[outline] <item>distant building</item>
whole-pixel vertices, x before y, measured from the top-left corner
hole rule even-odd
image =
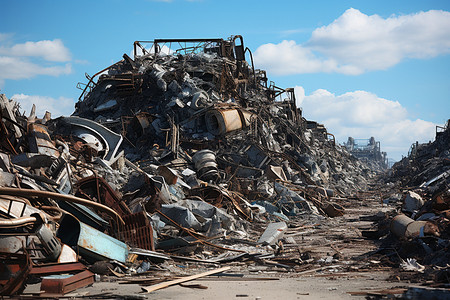
[[[362,160],[368,161],[372,161],[380,163],[384,168],[388,167],[387,152],[381,152],[380,142],[375,140],[374,136],[369,139],[355,139],[349,136],[347,143],[344,143],[344,145],[351,154],[356,157]]]

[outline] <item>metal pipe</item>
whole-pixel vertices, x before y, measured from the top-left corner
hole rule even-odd
[[[40,206],[40,209],[47,213],[48,215],[47,217],[51,219],[56,222],[60,220],[63,215],[63,212],[61,208],[54,206]],[[57,215],[52,215],[47,212],[48,211],[52,211],[57,212]]]
[[[251,62],[252,66],[253,75],[254,79],[254,83],[256,86],[256,74],[254,65],[253,56],[251,51],[247,46],[244,52],[244,55],[247,50],[250,55]]]
[[[217,108],[206,112],[205,117],[206,125],[209,132],[215,135],[223,135],[229,132],[242,129],[249,126],[252,113],[236,108]]]
[[[416,221],[406,216],[407,215],[400,214],[393,218],[390,226],[392,234],[393,233],[400,238],[404,238],[409,239],[407,238],[423,237],[426,232],[425,226],[428,224],[433,224],[426,221]]]
[[[390,227],[391,231],[398,237],[400,238],[405,237],[405,233],[408,225],[414,222],[414,220],[406,216],[407,215],[400,214],[393,218],[391,222]]]
[[[22,218],[6,219],[0,219],[0,228],[14,228],[28,225],[28,224],[37,222],[37,219],[34,217],[20,217]]]
[[[88,85],[87,83],[82,93],[79,97],[78,99],[80,102],[84,99],[81,98],[85,95],[86,91],[90,85],[93,81],[94,78],[98,75],[109,69],[115,65],[125,60],[123,60],[123,59],[119,61],[94,74],[89,80]]]
[[[91,201],[81,198],[70,195],[61,194],[45,191],[27,189],[13,188],[8,188],[2,187],[0,190],[0,195],[4,195],[21,196],[26,198],[33,197],[45,197],[57,200],[76,203],[87,206],[96,208],[100,210],[104,211],[110,215],[116,217],[124,225],[125,223],[118,213],[112,209],[106,206],[96,202]]]

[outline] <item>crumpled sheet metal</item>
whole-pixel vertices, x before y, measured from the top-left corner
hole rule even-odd
[[[314,214],[318,215],[320,214],[316,207],[311,203],[297,193],[277,182],[275,182],[275,190],[279,196],[279,200],[275,203],[279,206],[283,208],[287,215],[295,215],[299,210],[308,212]]]
[[[102,145],[101,149],[104,153],[103,159],[110,165],[114,163],[119,158],[121,154],[118,150],[123,139],[122,135],[116,133],[96,122],[88,119],[72,116],[70,117],[62,117],[62,121],[72,125],[83,130],[77,132],[78,135],[88,143],[94,140],[94,144],[98,140]]]
[[[235,210],[242,218],[248,220],[252,220],[251,208],[246,207],[249,205],[244,200],[238,193],[219,188],[219,187],[211,185],[208,186],[191,189],[189,195],[199,197],[203,200],[215,206],[220,208],[224,208],[227,212]]]
[[[200,232],[207,232],[207,236],[213,236],[224,230],[228,230],[232,229],[232,226],[235,221],[233,217],[221,209],[204,201],[187,199],[178,201],[176,204],[162,205],[161,212],[180,225],[186,228],[191,228]],[[170,224],[170,222],[163,217],[161,219]]]

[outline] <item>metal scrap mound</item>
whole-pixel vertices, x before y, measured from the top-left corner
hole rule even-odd
[[[239,35],[229,39],[185,40],[156,40],[147,45],[143,42],[136,42],[134,59],[125,54],[122,60],[88,78],[72,116],[52,119],[49,112],[40,120],[32,111],[28,117],[21,113],[17,103],[1,94],[0,211],[0,288],[2,296],[20,293],[29,278],[42,278],[41,295],[60,295],[93,282],[93,273],[139,273],[170,259],[178,259],[219,263],[247,257],[263,260],[269,251],[275,251],[278,239],[291,220],[342,216],[344,212],[338,200],[364,189],[377,171],[350,155],[345,148],[338,145],[323,125],[305,119],[296,103],[293,88],[281,89],[267,79],[265,71],[256,69],[252,64],[252,55]],[[75,274],[63,279],[46,276],[59,273]],[[262,229],[273,221],[261,238]],[[197,253],[196,259],[187,255]],[[231,252],[240,253],[229,258]]]
[[[435,287],[448,287],[450,270],[450,187],[450,119],[444,127],[437,127],[435,141],[423,144],[413,143],[408,156],[395,164],[387,175],[382,176],[382,183],[385,195],[383,203],[393,207],[390,218],[380,220],[377,232],[366,232],[366,236],[370,236],[377,239],[384,235],[381,246],[376,254],[380,260],[385,261],[388,265],[399,267],[398,279],[409,280],[413,282],[424,282],[431,283]]]

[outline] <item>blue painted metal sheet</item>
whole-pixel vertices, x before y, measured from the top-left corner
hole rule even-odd
[[[89,226],[83,223],[80,223],[80,232],[77,245],[82,249],[88,252],[94,253],[102,257],[113,260],[114,259],[123,263],[125,263],[128,256],[128,248],[126,244]]]

